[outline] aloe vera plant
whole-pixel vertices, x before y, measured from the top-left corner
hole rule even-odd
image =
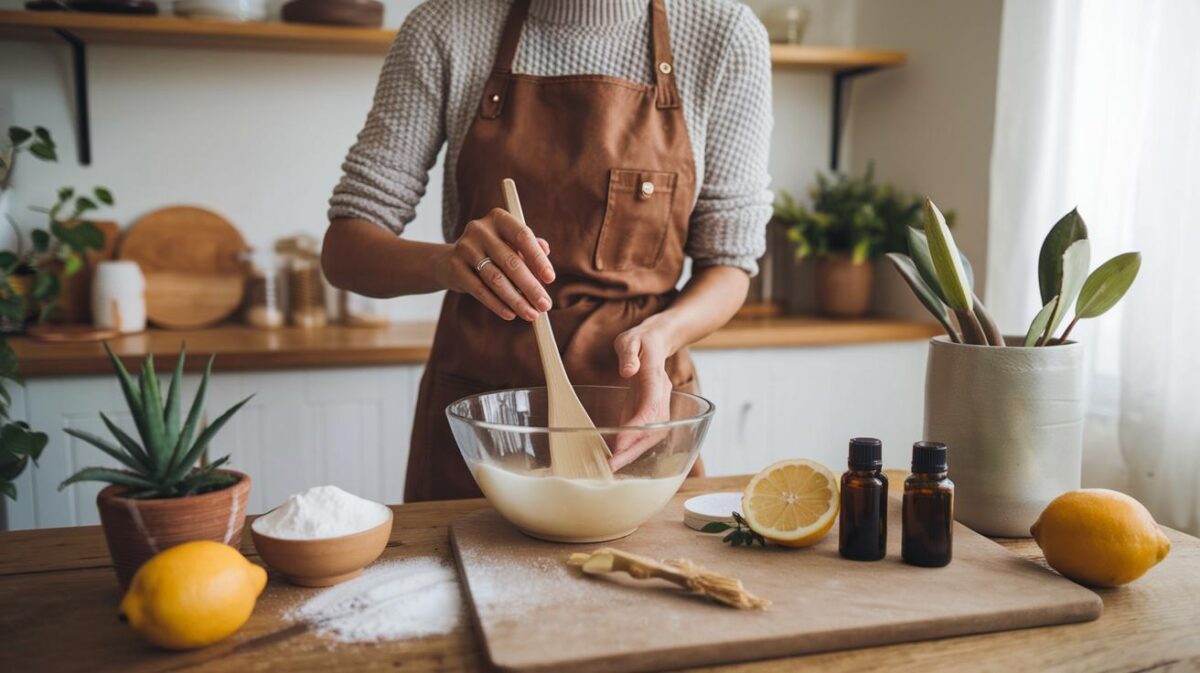
[[[229,455],[197,467],[212,439],[236,412],[254,396],[248,397],[234,405],[206,427],[200,429],[205,397],[212,368],[213,355],[209,361],[185,420],[182,416],[182,383],[186,352],[181,348],[164,402],[152,354],[147,356],[136,382],[106,342],[105,348],[120,382],[122,391],[140,437],[141,443],[116,425],[102,412],[100,417],[116,442],[74,428],[66,428],[65,432],[95,447],[122,464],[124,469],[90,467],[81,470],[60,484],[60,490],[71,484],[84,481],[98,481],[127,487],[124,498],[177,498],[217,490],[234,484],[237,478],[218,469],[228,461]]]
[[[1043,307],[1032,320],[1023,342],[1024,347],[1049,346],[1064,342],[1080,320],[1098,317],[1116,305],[1132,285],[1140,268],[1140,252],[1123,253],[1109,260],[1089,274],[1090,246],[1086,225],[1077,210],[1073,210],[1057,222],[1045,238],[1039,254],[1038,279]],[[969,261],[958,249],[941,213],[933,202],[926,199],[924,211],[924,231],[908,230],[909,254],[888,253],[887,257],[926,308],[943,327],[952,341],[967,344],[1003,347],[1005,342],[989,312],[974,292],[972,268]],[[1055,335],[1072,306],[1075,314],[1059,337]]]

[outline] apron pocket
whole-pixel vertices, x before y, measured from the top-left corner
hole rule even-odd
[[[633,268],[654,268],[660,259],[671,219],[675,188],[678,177],[678,173],[615,169],[610,171],[610,179],[605,216],[597,241],[594,264],[598,270],[623,270]]]

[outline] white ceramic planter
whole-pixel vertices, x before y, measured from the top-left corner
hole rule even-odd
[[[1000,348],[955,344],[943,335],[931,339],[927,366],[924,438],[945,443],[949,448],[950,474],[956,485],[955,518],[977,531],[990,536],[1029,537],[1029,529],[1046,505],[1061,493],[1080,487],[1083,424],[1085,411],[1082,371],[1082,347],[1076,343],[1040,348],[1007,347]],[[1010,337],[1007,342],[1019,344],[1022,340]]]

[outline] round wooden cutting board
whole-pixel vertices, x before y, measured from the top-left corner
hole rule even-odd
[[[121,243],[119,258],[137,261],[146,278],[147,319],[156,325],[171,329],[193,329],[215,324],[230,316],[241,305],[245,282],[245,265],[240,256],[248,247],[234,224],[212,211],[190,206],[176,206],[158,210],[145,215],[127,231]]]

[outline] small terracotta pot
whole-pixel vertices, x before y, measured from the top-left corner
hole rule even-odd
[[[816,275],[816,297],[819,311],[825,314],[840,317],[859,317],[868,312],[871,304],[874,273],[874,265],[868,260],[856,265],[848,255],[825,256],[817,260]]]
[[[97,505],[107,544],[122,591],[126,588],[139,567],[156,554],[170,547],[189,541],[208,540],[224,543],[239,548],[252,481],[247,474],[231,470],[219,471],[238,477],[239,481],[225,489],[183,498],[155,499],[132,499],[120,497],[127,487],[112,485],[105,488],[97,495]]]

